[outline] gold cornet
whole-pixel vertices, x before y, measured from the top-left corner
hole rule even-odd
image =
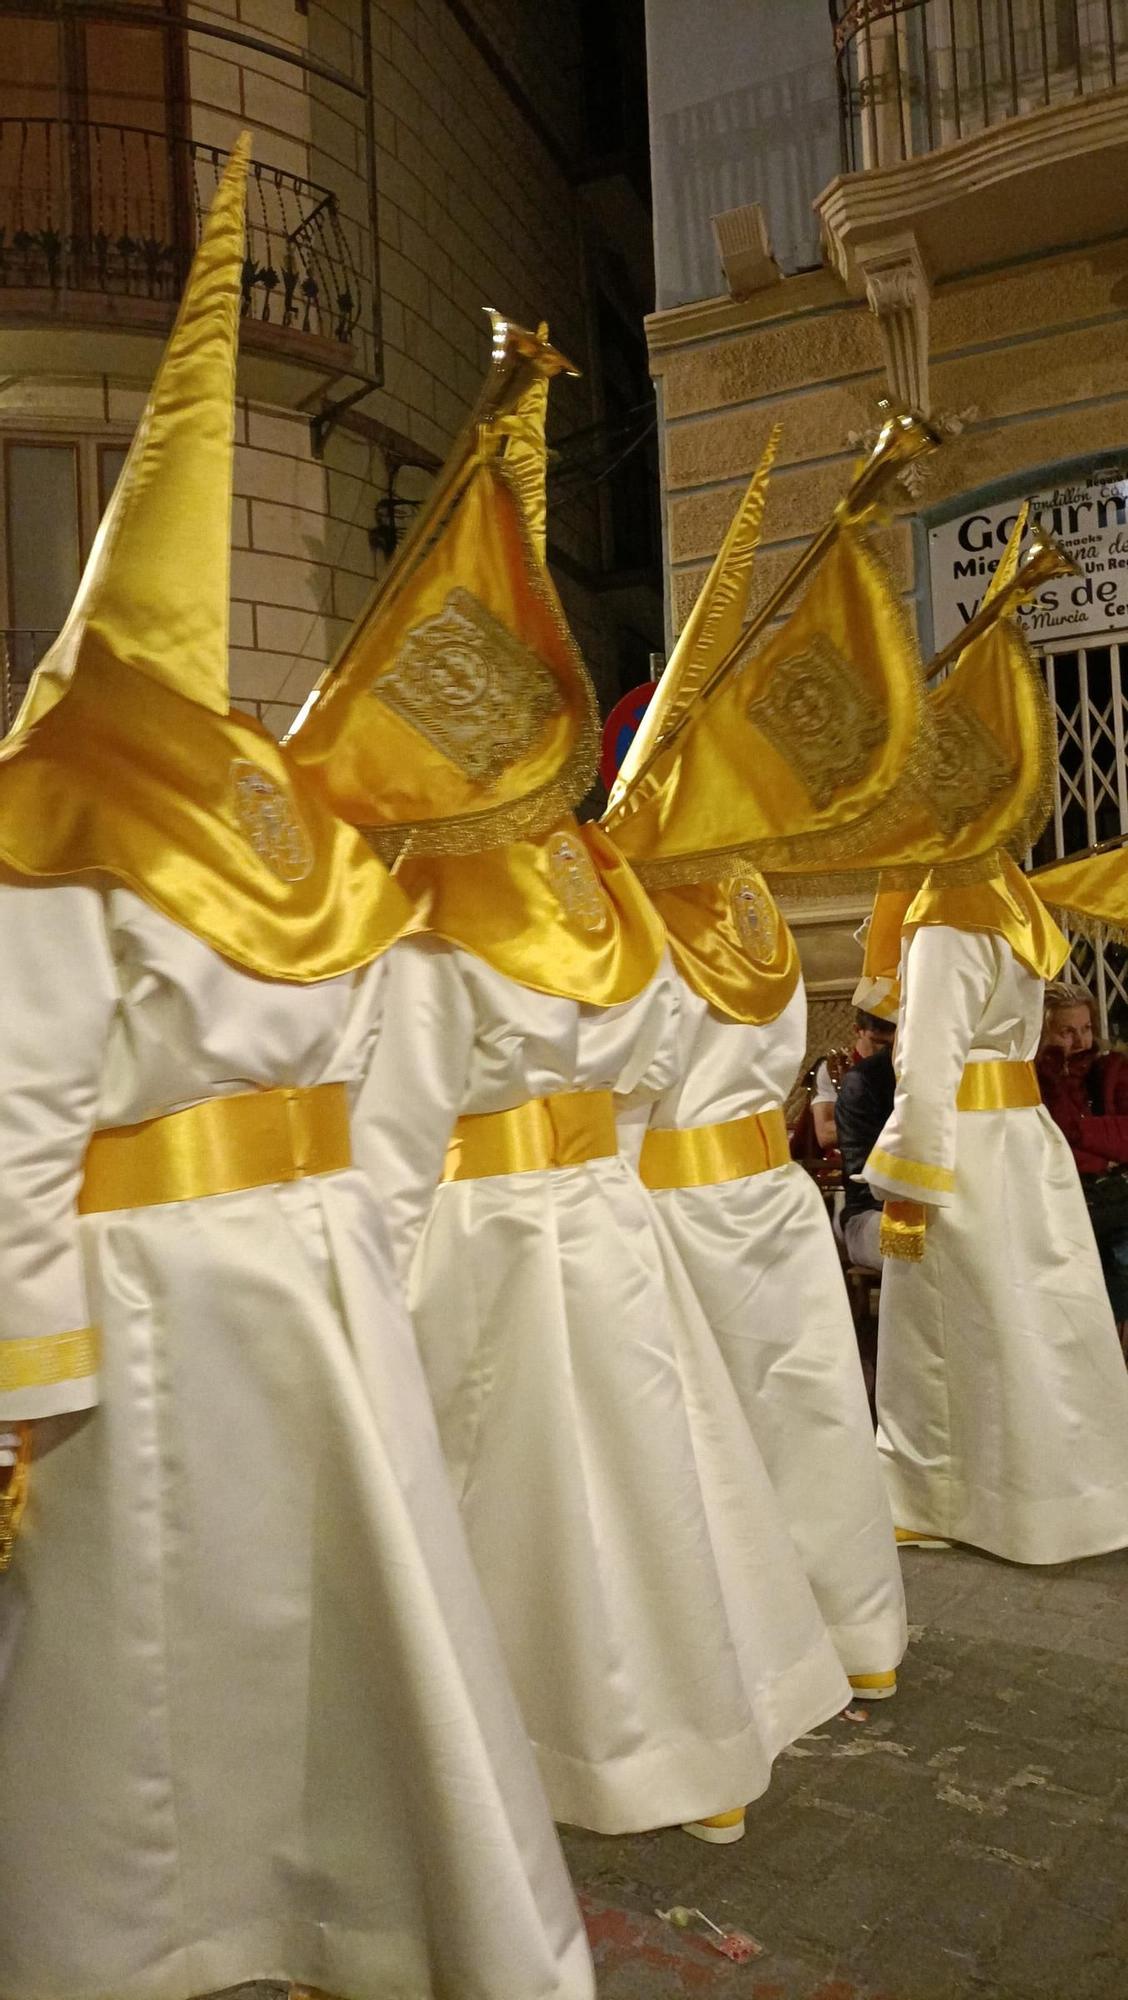
[[[811,542],[692,699],[656,742],[618,794],[604,822],[612,830],[626,803],[653,766],[689,724],[699,708],[748,656],[749,648],[826,555],[843,525],[856,524],[865,516],[904,467],[918,457],[940,445],[940,436],[921,415],[882,398],[877,405],[883,419],[876,442],[829,521]]]
[[[1010,582],[984,604],[956,637],[934,655],[925,670],[925,682],[930,682],[947,667],[972,643],[990,629],[999,619],[1035,598],[1047,584],[1061,576],[1082,574],[1080,567],[1055,538],[1036,528]]]

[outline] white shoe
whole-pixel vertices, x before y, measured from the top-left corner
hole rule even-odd
[[[711,1844],[732,1844],[742,1839],[745,1831],[745,1808],[738,1809],[683,1824],[681,1830],[695,1838]]]

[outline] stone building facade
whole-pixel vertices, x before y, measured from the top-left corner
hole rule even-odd
[[[647,0],[659,309],[647,323],[652,369],[659,387],[669,633],[681,625],[773,422],[784,434],[755,573],[754,603],[762,603],[843,491],[882,392],[923,408],[947,435],[912,494],[901,494],[884,541],[895,578],[915,613],[924,654],[952,635],[951,618],[984,587],[976,551],[1022,495],[1059,501],[1057,524],[1106,594],[1041,639],[1059,723],[1058,794],[1046,851],[1069,851],[1128,829],[1125,753],[1128,682],[1128,587],[1116,583],[1128,536],[1128,6],[1057,8],[1042,0],[976,8],[917,0],[867,0],[837,7],[837,38],[822,0],[797,0],[784,11],[757,0],[710,0],[695,12],[691,39],[677,0]],[[857,909],[847,903],[799,931],[812,989],[830,1005],[850,989],[857,966]],[[740,263],[731,259],[727,281],[712,223],[759,203],[773,262],[762,257],[745,291]],[[1077,946],[1074,972],[1094,985],[1106,1017],[1124,1021],[1128,1000],[1120,958]],[[958,521],[966,544],[957,587],[939,559]],[[1084,541],[1085,509],[1103,535]]]
[[[594,60],[623,58],[623,100],[630,103],[630,42],[618,52],[578,0],[547,0],[535,15],[514,0],[134,0],[135,25],[118,8],[62,7],[57,18],[2,0],[0,22],[0,629],[7,633],[9,704],[64,611],[145,395],[202,207],[238,130],[254,134],[232,543],[232,690],[281,729],[338,645],[476,396],[489,352],[485,304],[530,321],[542,317],[584,373],[554,393],[552,436],[564,441],[549,549],[565,605],[607,699],[635,680],[662,632],[657,560],[622,534],[623,507],[597,461],[604,432],[649,394],[641,320],[650,285],[646,185],[625,130],[604,158],[593,148],[584,79]]]

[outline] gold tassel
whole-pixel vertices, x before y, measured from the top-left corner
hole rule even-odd
[[[6,1483],[0,1493],[0,1576],[8,1570],[12,1561],[16,1539],[26,1504],[29,1484],[31,1428],[28,1423],[17,1427],[20,1432],[20,1443],[16,1463],[9,1471]]]
[[[909,1200],[887,1200],[882,1211],[879,1245],[882,1257],[908,1261],[921,1261],[924,1255],[927,1220],[927,1209],[924,1204]]]

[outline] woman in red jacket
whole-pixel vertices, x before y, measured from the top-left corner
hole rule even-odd
[[[1071,987],[1055,984],[1047,987],[1044,1026],[1037,1064],[1044,1103],[1062,1130],[1074,1154],[1093,1225],[1112,1306],[1128,1356],[1128,1055],[1100,1049],[1092,1000]]]

